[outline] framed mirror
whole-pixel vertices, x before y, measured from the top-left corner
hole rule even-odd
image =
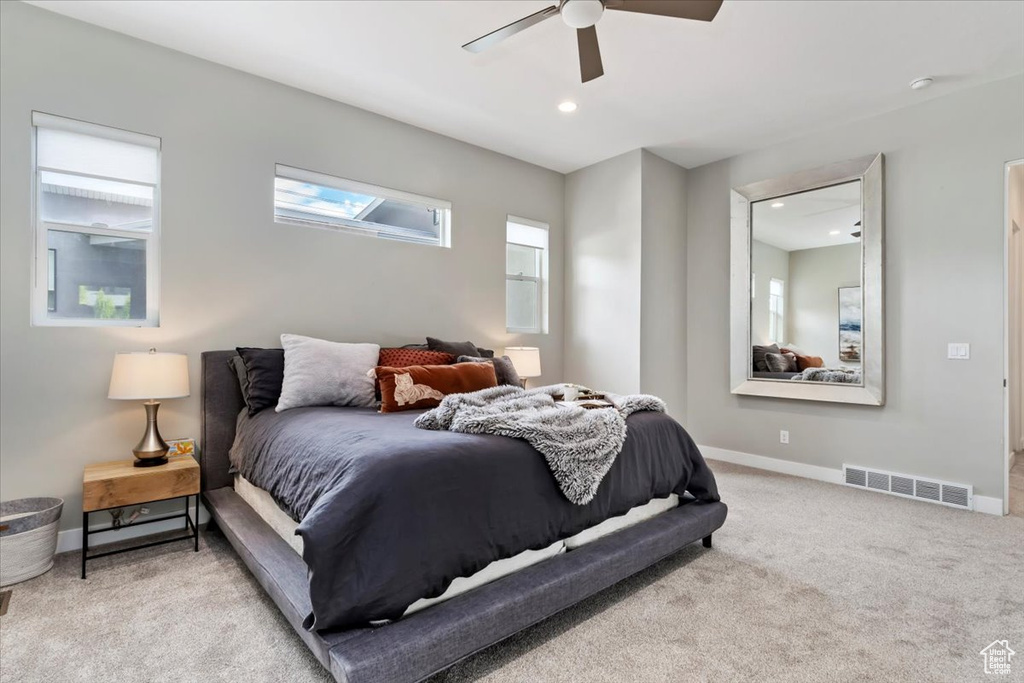
[[[872,405],[884,405],[884,159],[880,153],[733,189],[731,200],[731,386],[734,394]]]

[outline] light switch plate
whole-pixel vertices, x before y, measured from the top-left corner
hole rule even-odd
[[[948,343],[948,359],[953,360],[970,360],[970,343]]]

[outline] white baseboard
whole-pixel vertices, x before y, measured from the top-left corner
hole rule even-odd
[[[779,459],[709,446],[699,445],[700,449],[705,458],[713,459],[775,472],[837,484],[843,484],[843,474],[840,470]]]
[[[994,497],[973,495],[974,511],[992,515],[1003,516],[1004,510],[1003,499]]]
[[[699,445],[702,454],[707,458],[760,469],[836,484],[844,484],[843,470],[823,467],[714,447]],[[989,514],[1002,516],[1004,512],[1002,498],[973,495],[974,511]]]
[[[90,549],[107,544],[173,530],[184,530],[184,518],[169,520],[125,527],[117,532],[96,537],[90,536]],[[82,527],[64,530],[59,532],[56,552],[60,553],[82,549]],[[209,520],[209,514],[201,504],[199,514],[199,525],[206,524]],[[94,532],[112,528],[109,523],[90,526],[90,531]]]

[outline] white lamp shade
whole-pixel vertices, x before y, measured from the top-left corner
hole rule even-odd
[[[107,397],[111,399],[130,400],[163,399],[187,397],[190,393],[188,371],[187,356],[183,354],[169,353],[152,352],[124,353],[116,353]]]
[[[510,359],[514,366],[518,375],[523,378],[529,378],[541,376],[542,373],[541,368],[539,348],[535,347],[506,347],[503,353]]]

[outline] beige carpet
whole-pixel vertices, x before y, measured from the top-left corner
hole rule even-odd
[[[1024,518],[1000,518],[713,462],[731,516],[709,552],[695,546],[604,593],[462,663],[438,677],[439,681],[987,681],[979,651],[998,638],[1020,653],[1007,680],[1024,680]],[[218,533],[209,533],[198,555],[176,545],[91,562],[89,581],[78,580],[77,556],[63,556],[50,574],[15,587],[8,615],[0,618],[0,678],[3,682],[64,681],[329,681]]]

